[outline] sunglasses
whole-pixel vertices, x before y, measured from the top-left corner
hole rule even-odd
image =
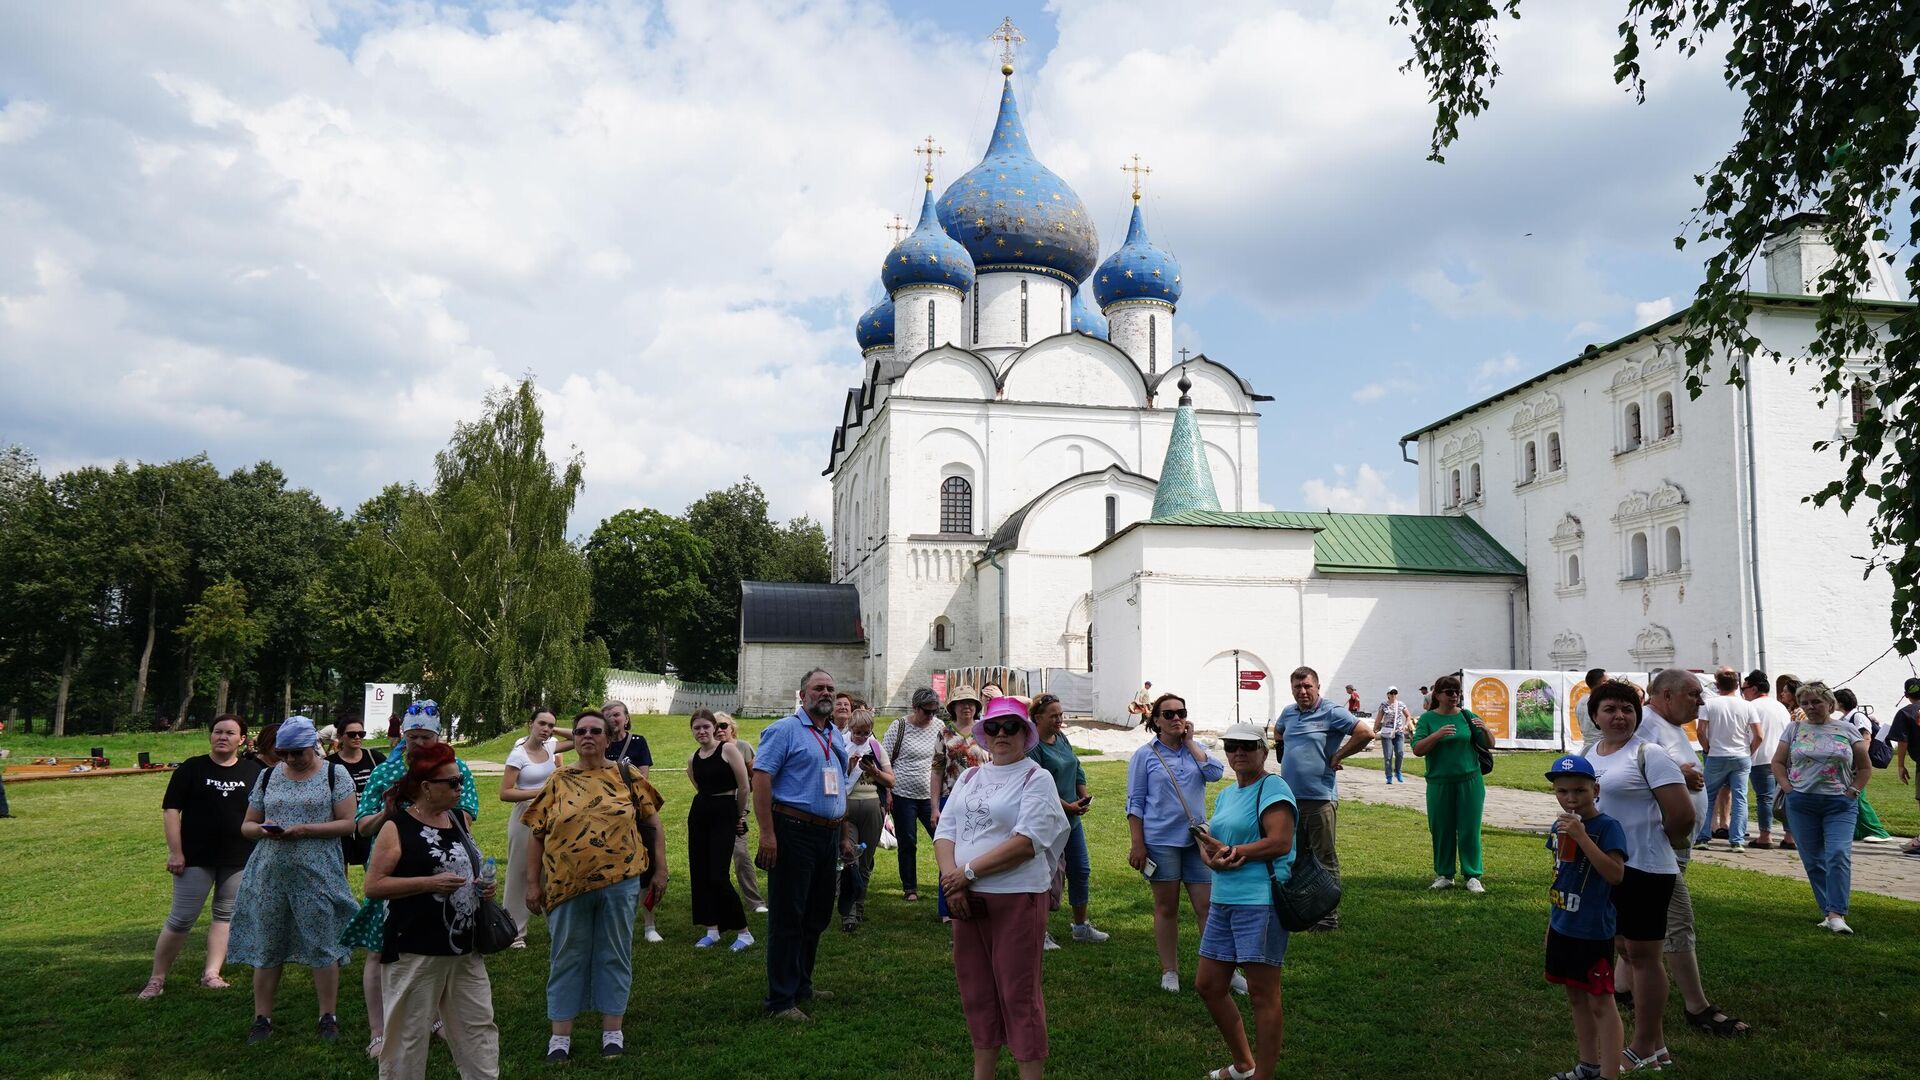
[[[438,705],[432,703],[424,704],[415,703],[409,705],[406,715],[411,716],[423,714],[432,717],[438,717],[439,713]]]
[[[1433,691],[1434,695],[1442,695],[1459,696],[1462,692],[1457,689],[1441,689]]]
[[[1255,751],[1262,748],[1262,743],[1256,741],[1236,740],[1223,740],[1223,747],[1227,753]]]
[[[577,737],[586,736],[602,736],[606,734],[606,729],[602,727],[574,727],[571,732]]]
[[[462,783],[462,779],[456,776],[451,778],[430,778],[423,781],[426,784],[435,784],[444,785],[450,788],[458,788]]]
[[[365,732],[356,730],[351,730],[340,733],[342,738],[359,738],[364,737]]]
[[[1024,734],[1025,723],[1017,719],[995,719],[984,721],[979,725],[982,732],[990,738],[1003,735]]]
[[[1164,710],[1159,715],[1161,719],[1179,720],[1183,720],[1187,718],[1189,714],[1187,709],[1178,709],[1176,710]]]

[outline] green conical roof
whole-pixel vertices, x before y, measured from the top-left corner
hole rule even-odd
[[[1160,474],[1151,517],[1156,519],[1187,511],[1221,509],[1190,397],[1191,381],[1183,374],[1177,385],[1181,392],[1168,447]]]

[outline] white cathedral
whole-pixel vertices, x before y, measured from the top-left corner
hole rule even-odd
[[[1421,515],[1271,512],[1258,496],[1259,403],[1271,400],[1217,359],[1173,355],[1173,325],[1184,286],[1178,261],[1149,237],[1136,183],[1128,235],[1105,259],[1087,206],[1030,146],[1007,63],[998,115],[983,159],[936,198],[930,166],[917,227],[889,251],[880,274],[887,296],[857,322],[865,378],[847,393],[825,472],[833,482],[831,585],[744,584],[739,685],[743,712],[784,712],[803,671],[819,663],[882,709],[898,709],[939,671],[980,666],[1076,673],[1091,687],[1078,710],[1118,723],[1143,679],[1183,692],[1206,724],[1274,715],[1287,699],[1286,671],[1311,663],[1330,686],[1357,683],[1372,704],[1390,683],[1412,688],[1454,669],[1762,665],[1839,678],[1887,646],[1888,583],[1860,576],[1863,523],[1798,502],[1834,464],[1807,449],[1816,435],[1844,434],[1849,402],[1828,403],[1781,365],[1754,363],[1746,392],[1719,387],[1688,401],[1672,343],[1679,317],[1637,331],[1405,437],[1421,472]],[[1775,242],[1754,330],[1770,349],[1803,349],[1814,324],[1808,285],[1824,264],[1817,220],[1793,221]],[[1904,306],[1889,275],[1867,306],[1887,313]]]

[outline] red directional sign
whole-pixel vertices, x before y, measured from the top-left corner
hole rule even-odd
[[[1244,690],[1260,690],[1262,685],[1259,681],[1242,679],[1239,683],[1239,689]]]
[[[1239,679],[1252,681],[1257,683],[1268,677],[1266,672],[1255,670],[1244,670],[1239,673]]]

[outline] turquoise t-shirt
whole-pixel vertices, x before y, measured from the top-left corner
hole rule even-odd
[[[1283,802],[1298,811],[1294,793],[1285,780],[1269,775],[1254,785],[1242,787],[1236,783],[1220,790],[1208,828],[1212,836],[1228,845],[1250,844],[1261,838],[1259,816],[1269,807]],[[1270,879],[1284,882],[1290,875],[1295,852],[1291,851],[1276,860],[1250,860],[1235,870],[1214,872],[1211,898],[1214,903],[1259,905],[1271,903]]]

